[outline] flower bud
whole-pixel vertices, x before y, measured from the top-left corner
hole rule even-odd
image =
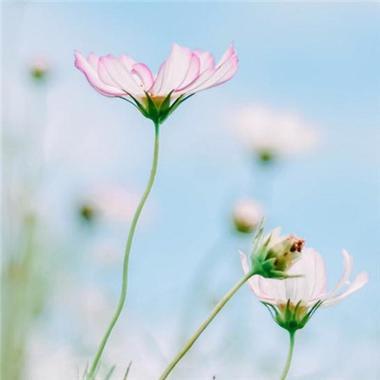
[[[81,219],[86,222],[90,223],[95,219],[96,215],[96,214],[95,210],[93,206],[87,203],[83,203],[79,208],[79,214]]]
[[[268,259],[275,258],[274,264],[277,270],[284,272],[288,270],[293,263],[297,260],[304,246],[304,240],[292,235],[283,238],[282,240],[270,247],[267,253]]]
[[[246,200],[242,200],[237,203],[233,211],[233,219],[234,225],[237,231],[244,233],[250,233],[256,229],[260,223],[263,218],[263,212],[261,206],[253,200],[247,199]]]
[[[304,240],[292,235],[280,236],[280,229],[278,228],[272,231],[267,237],[263,238],[262,235],[262,228],[259,232],[256,237],[253,251],[251,256],[252,266],[255,273],[267,278],[283,279],[288,277],[287,272],[299,257],[304,246]]]
[[[46,78],[48,71],[49,68],[47,62],[43,59],[36,59],[32,64],[30,68],[30,72],[33,79],[40,81]]]

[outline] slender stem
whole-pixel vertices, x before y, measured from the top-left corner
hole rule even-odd
[[[173,359],[161,375],[159,380],[163,380],[166,379],[178,363],[185,355],[188,352],[199,337],[225,305],[234,295],[248,279],[256,273],[251,272],[246,275],[237,282],[225,295],[218,303],[213,310],[209,316],[199,327],[195,332],[192,337],[188,340],[184,346]]]
[[[89,370],[87,377],[88,380],[93,380],[95,375],[102,355],[108,340],[115,325],[119,318],[125,303],[127,294],[129,260],[133,239],[138,221],[144,206],[152,188],[157,171],[159,148],[159,124],[156,122],[155,127],[154,150],[152,164],[149,179],[146,188],[136,209],[132,220],[126,244],[124,256],[121,291],[118,304],[112,319],[101,341],[98,349]]]
[[[292,359],[294,349],[294,345],[295,331],[289,331],[289,333],[290,341],[288,354],[285,366],[282,373],[280,380],[286,380],[290,367]]]

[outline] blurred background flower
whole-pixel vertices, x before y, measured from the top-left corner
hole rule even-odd
[[[45,80],[49,73],[49,67],[48,63],[44,58],[40,57],[41,58],[35,58],[32,62],[30,69],[31,76],[35,79],[38,80]]]
[[[78,214],[85,222],[92,222],[98,220],[105,220],[122,223],[126,224],[131,221],[134,211],[137,206],[139,198],[137,194],[131,194],[126,188],[119,185],[102,185],[98,188],[93,188],[90,192],[78,205]]]
[[[282,159],[309,152],[315,147],[318,141],[318,135],[316,130],[313,126],[306,122],[298,115],[289,111],[280,111],[272,109],[268,106],[256,105],[251,105],[243,108],[239,111],[234,119],[235,124],[242,141],[247,147],[251,151],[255,154],[258,160],[264,163],[279,159]]]

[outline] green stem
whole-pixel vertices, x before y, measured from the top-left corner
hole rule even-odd
[[[161,375],[159,380],[163,380],[166,379],[178,363],[186,354],[188,352],[199,337],[225,305],[234,295],[248,279],[256,273],[251,272],[246,275],[237,282],[225,295],[218,303],[213,310],[209,316],[199,327],[195,332],[192,337],[188,340],[184,346],[173,359]]]
[[[289,333],[290,341],[288,354],[285,366],[282,373],[280,380],[286,380],[290,367],[292,359],[294,349],[295,331],[289,331]]]
[[[118,304],[112,319],[101,341],[98,349],[88,372],[87,379],[89,380],[93,380],[95,375],[102,355],[108,340],[114,327],[118,320],[125,304],[127,293],[129,260],[133,239],[138,221],[144,206],[152,188],[157,171],[159,148],[159,124],[155,122],[155,129],[154,148],[153,159],[149,179],[146,188],[136,209],[132,220],[126,244],[124,256],[121,291]]]

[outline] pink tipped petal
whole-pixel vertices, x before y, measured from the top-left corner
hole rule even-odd
[[[143,96],[144,92],[141,87],[137,84],[132,75],[120,61],[112,56],[108,55],[108,56],[100,58],[99,63],[99,75],[102,80],[110,84],[113,83],[112,82],[127,94],[131,94],[137,96]]]
[[[100,58],[93,53],[90,53],[88,56],[87,60],[88,62],[92,67],[95,71],[97,71],[99,59]]]
[[[171,52],[168,58],[161,67],[151,91],[155,95],[163,96],[176,89],[184,80],[188,71],[192,58],[192,54],[190,49],[174,44],[172,48]]]
[[[153,75],[150,70],[146,65],[142,63],[137,63],[139,64],[134,64],[132,69],[131,72],[132,74],[137,75],[141,83],[141,85],[145,91],[149,91],[153,84],[154,80]]]
[[[177,86],[176,90],[178,91],[184,88],[185,88],[195,81],[199,76],[200,70],[200,61],[197,55],[193,54],[189,65],[188,70],[182,82]]]
[[[360,272],[355,279],[346,290],[346,291],[342,293],[339,295],[328,298],[323,302],[323,306],[330,306],[335,304],[339,302],[350,295],[351,294],[362,288],[368,281],[368,274],[365,272]]]
[[[207,81],[200,86],[197,90],[198,91],[217,86],[224,83],[232,78],[236,72],[238,67],[238,62],[237,57],[233,57],[229,59],[229,60],[219,67],[216,70],[212,77]]]
[[[191,93],[198,92],[221,84],[231,79],[237,70],[238,64],[238,59],[234,48],[230,47],[225,53],[222,58],[219,64],[213,69],[206,70],[193,84],[188,87],[183,89],[184,92]]]
[[[133,67],[136,63],[136,61],[132,58],[126,55],[122,55],[119,57],[119,61],[126,67],[127,71],[132,71]]]
[[[199,91],[198,88],[204,83],[211,78],[214,73],[213,69],[209,69],[200,74],[199,76],[194,82],[189,85],[185,87],[182,87],[179,91],[178,89],[177,94],[191,94]]]
[[[231,45],[225,52],[217,65],[217,67],[219,67],[225,64],[231,58],[237,55],[236,52],[235,48]]]
[[[103,82],[99,77],[98,73],[99,72],[95,70],[98,65],[98,58],[93,54],[89,54],[89,61],[86,60],[81,53],[77,52],[75,54],[75,67],[81,71],[86,77],[89,83],[99,92],[103,95],[108,96],[121,96],[125,93],[116,87]]]
[[[207,70],[214,69],[215,65],[215,62],[213,56],[209,52],[205,52],[197,50],[193,52],[193,53],[197,55],[200,61],[200,72],[201,74],[205,71]]]

